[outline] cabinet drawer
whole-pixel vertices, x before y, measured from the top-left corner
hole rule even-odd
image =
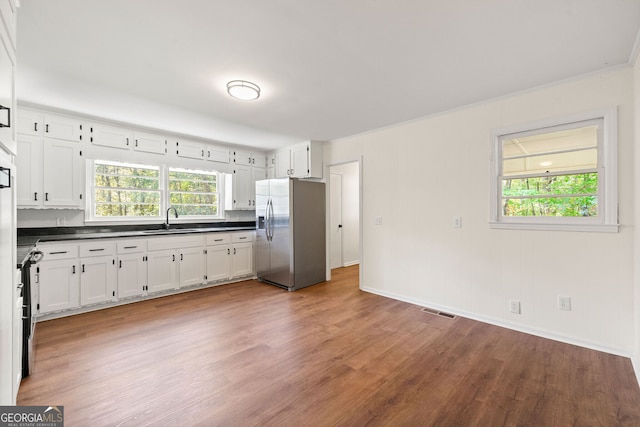
[[[213,233],[215,234],[210,234],[206,236],[206,246],[222,245],[231,243],[231,234],[227,233]]]
[[[116,252],[116,246],[115,242],[111,241],[103,241],[98,241],[80,244],[79,253],[80,251],[80,257],[107,256],[114,255]]]
[[[117,253],[120,254],[146,252],[147,248],[147,240],[125,240],[123,241],[119,241],[116,243],[117,247]]]
[[[52,260],[68,259],[73,258],[78,258],[78,244],[66,244],[64,245],[48,245],[38,246],[38,249],[43,252],[43,260],[49,261]]]
[[[244,242],[252,242],[253,240],[254,233],[253,231],[250,231],[246,232],[232,233],[232,241],[233,243]]]
[[[147,243],[147,247],[149,251],[159,250],[176,249],[200,246],[204,246],[205,241],[204,236],[200,235],[181,235],[183,236],[161,237],[150,238]]]

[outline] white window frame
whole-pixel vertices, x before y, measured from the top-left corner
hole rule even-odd
[[[217,171],[208,171],[200,169],[194,169],[179,167],[168,166],[166,170],[166,183],[165,187],[166,193],[166,198],[165,198],[167,209],[170,205],[170,195],[171,191],[169,185],[170,178],[169,176],[171,171],[180,171],[190,173],[197,173],[215,175],[216,177],[217,210],[218,214],[216,215],[184,215],[179,213],[179,218],[205,220],[218,220],[224,218],[224,204],[222,201],[223,194],[222,189],[224,185],[222,181],[222,174]]]
[[[558,118],[497,129],[491,132],[490,222],[490,228],[537,230],[552,230],[602,232],[619,232],[618,215],[617,164],[617,107],[612,107]],[[508,217],[503,215],[501,207],[502,173],[502,140],[509,135],[527,132],[531,134],[544,133],[548,128],[568,125],[592,120],[602,120],[602,132],[598,142],[598,217]]]
[[[97,159],[93,160],[87,160],[87,180],[85,218],[86,223],[94,221],[102,223],[109,222],[118,222],[116,223],[137,221],[138,222],[157,222],[162,217],[164,198],[163,192],[164,172],[162,166],[138,164]],[[121,165],[125,167],[144,168],[157,168],[159,173],[158,182],[159,186],[160,198],[159,216],[124,216],[104,217],[96,215],[96,208],[94,199],[95,183],[95,163]]]
[[[164,222],[166,212],[169,207],[169,179],[168,177],[170,166],[166,165],[141,164],[101,159],[87,159],[86,164],[86,174],[85,223],[116,224],[140,224]],[[153,167],[159,169],[160,212],[160,216],[102,217],[95,216],[94,188],[95,178],[95,162],[135,167]],[[171,166],[171,169],[216,173],[217,177],[218,201],[218,216],[179,215],[178,219],[172,219],[171,223],[191,223],[215,221],[225,220],[225,208],[224,199],[226,195],[224,191],[225,182],[225,174],[219,171],[178,167]]]

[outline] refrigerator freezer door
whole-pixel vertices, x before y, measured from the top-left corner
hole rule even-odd
[[[271,280],[270,275],[270,243],[268,238],[269,226],[269,180],[261,180],[256,182],[256,270],[258,278],[265,280]]]

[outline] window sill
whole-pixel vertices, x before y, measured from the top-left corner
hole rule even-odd
[[[507,223],[503,222],[490,222],[489,224],[490,228],[495,229],[529,230],[550,231],[561,231],[584,232],[618,233],[620,225],[618,224],[544,224],[540,223],[536,224],[530,223],[519,223],[511,222]]]

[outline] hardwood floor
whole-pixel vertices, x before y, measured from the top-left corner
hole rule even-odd
[[[362,426],[432,426],[589,426],[640,425],[640,391],[629,359],[540,338],[462,318],[449,319],[422,312],[420,307],[358,291],[358,266],[334,270],[332,281],[290,293],[254,280],[141,302],[38,324],[35,373],[23,381],[18,398],[18,405],[64,405],[67,426]]]

